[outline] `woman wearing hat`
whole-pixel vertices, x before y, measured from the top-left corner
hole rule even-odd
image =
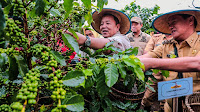
[[[200,39],[200,35],[197,34],[197,31],[200,31],[200,10],[196,10],[192,9],[194,10],[179,10],[167,13],[159,16],[155,19],[154,20],[152,24],[154,28],[155,29],[160,32],[166,34],[170,34],[173,36],[174,40],[169,43],[161,45],[157,47],[152,51],[151,51],[144,55],[137,57],[144,63],[146,70],[153,68],[151,69],[156,69],[169,70],[170,72],[169,77],[163,79],[166,81],[175,79],[193,77],[193,91],[199,91],[200,89]],[[177,106],[173,106],[173,108],[172,109],[172,104],[178,104],[171,100],[172,99],[167,99],[167,101],[165,104],[164,108],[166,112],[176,111],[177,112],[181,112],[185,106],[184,107],[181,103],[177,103],[181,105]],[[176,55],[176,58],[170,59],[170,55]],[[160,58],[164,58],[165,59],[160,59]],[[184,105],[184,101],[180,101],[183,102]],[[179,108],[174,108],[177,107]]]
[[[92,26],[96,32],[97,32],[103,36],[105,38],[91,38],[87,36],[85,36],[79,33],[77,33],[79,39],[77,39],[78,44],[81,45],[95,49],[100,49],[104,47],[108,42],[114,41],[113,45],[117,48],[121,49],[123,51],[130,48],[130,43],[129,39],[123,34],[126,34],[130,29],[131,24],[129,18],[124,13],[114,9],[103,9],[99,14],[96,10],[93,14],[93,21]],[[66,32],[69,34],[73,36],[70,32]]]

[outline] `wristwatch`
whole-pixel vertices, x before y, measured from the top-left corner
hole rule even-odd
[[[89,47],[91,45],[91,41],[89,37],[87,36],[85,37],[87,38],[84,44],[84,46]]]

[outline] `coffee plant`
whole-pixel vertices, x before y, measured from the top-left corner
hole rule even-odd
[[[155,7],[149,8],[143,8],[135,3],[136,2],[134,2],[130,3],[131,4],[125,6],[125,8],[121,10],[121,11],[125,13],[131,18],[136,16],[141,18],[143,22],[143,27],[140,29],[144,32],[149,33],[153,31],[154,31],[156,30],[152,28],[151,24],[153,20],[153,18],[154,20],[156,16],[161,15],[157,12],[161,9],[160,8],[158,5],[153,6]]]
[[[144,66],[139,59],[133,56],[137,54],[137,48],[132,48],[125,51],[122,51],[112,46],[112,42],[107,44],[103,49],[96,50],[96,52],[92,53],[87,49],[83,50],[88,53],[88,57],[80,57],[75,63],[73,59],[80,49],[77,42],[73,37],[65,33],[66,29],[76,36],[75,31],[82,32],[82,27],[86,21],[90,24],[92,21],[92,10],[97,10],[101,11],[104,5],[109,2],[106,0],[82,0],[81,4],[75,0],[1,0],[0,11],[0,85],[0,112],[28,112],[33,111],[48,112],[89,111],[95,112],[102,111],[117,111],[136,110],[137,105],[141,102],[132,102],[127,100],[114,99],[110,95],[113,86],[122,81],[123,85],[127,87],[126,91],[130,92],[134,86],[134,92],[137,93],[144,91],[146,86],[147,79],[143,72]],[[102,55],[106,50],[110,50],[114,53],[117,52],[117,54],[111,55]],[[97,2],[97,6],[93,5],[94,2]]]

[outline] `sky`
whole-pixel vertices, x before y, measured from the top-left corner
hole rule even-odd
[[[194,8],[192,4],[192,2],[193,0],[118,0],[118,2],[117,2],[114,0],[108,0],[108,5],[104,6],[106,8],[114,8],[119,10],[124,8],[125,6],[130,4],[131,2],[135,1],[136,5],[140,5],[143,8],[152,8],[157,4],[160,8],[159,13],[164,13],[176,10],[183,9],[189,9]],[[194,4],[196,6],[200,7],[200,0],[194,0]]]

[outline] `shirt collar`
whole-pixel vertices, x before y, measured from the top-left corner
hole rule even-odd
[[[142,31],[140,31],[140,35],[139,33],[138,37],[142,35]],[[134,33],[132,32],[133,37],[134,35]]]
[[[193,47],[198,38],[198,36],[197,32],[195,32],[184,41],[181,43],[186,43],[191,47]],[[175,39],[174,40],[173,38],[173,43],[179,44],[178,43]]]
[[[192,47],[193,47],[198,38],[198,36],[197,32],[195,32],[190,36],[188,36],[190,37],[185,40],[191,48]]]
[[[119,31],[114,35],[112,37],[120,35],[123,35],[119,32],[121,31]]]

